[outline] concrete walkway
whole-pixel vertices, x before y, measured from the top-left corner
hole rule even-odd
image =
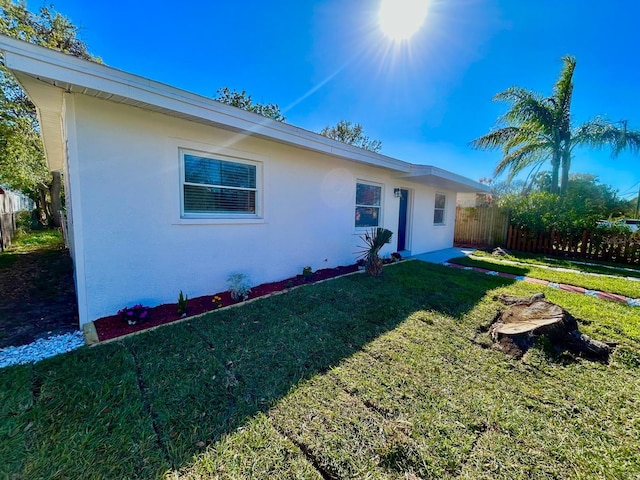
[[[556,283],[532,277],[522,276],[490,270],[478,267],[467,267],[460,265],[449,263],[449,260],[460,257],[471,255],[476,249],[462,248],[450,248],[408,257],[431,263],[442,264],[449,267],[459,269],[476,271],[476,272],[518,281],[523,281],[570,292],[599,298],[626,304],[633,307],[640,307],[640,298],[632,298],[621,295],[606,292],[591,290],[581,287]]]
[[[454,248],[450,248],[416,255],[409,257],[423,261],[431,263],[436,263],[438,264],[449,261],[451,259],[470,255],[476,250],[472,248]]]

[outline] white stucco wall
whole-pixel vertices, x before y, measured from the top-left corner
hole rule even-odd
[[[452,247],[456,193],[392,178],[392,172],[285,145],[81,95],[70,95],[67,104],[67,191],[72,197],[73,254],[76,265],[81,323],[113,314],[122,306],[143,303],[151,306],[176,301],[180,289],[192,298],[225,290],[227,275],[238,272],[248,274],[253,284],[284,279],[299,273],[306,264],[316,269],[352,264],[360,241],[353,223],[356,180],[381,183],[383,187],[382,226],[397,232],[399,200],[392,193],[397,186],[410,190],[410,216],[407,246],[414,254]],[[227,155],[261,162],[263,169],[262,192],[263,220],[188,220],[180,218],[180,148]],[[433,226],[433,211],[436,191],[447,194],[446,226]],[[396,236],[382,254],[395,251]]]
[[[464,208],[473,207],[477,206],[477,193],[466,193],[458,192],[457,195],[456,205]]]

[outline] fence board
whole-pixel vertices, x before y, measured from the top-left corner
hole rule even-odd
[[[507,236],[505,244],[508,249],[533,253],[543,253],[551,255],[603,260],[634,265],[640,265],[640,236],[631,234],[619,236],[615,235],[603,235],[599,233],[588,231],[584,231],[579,235],[574,236],[562,235],[554,231],[536,236],[525,230],[510,226],[507,230]]]
[[[483,248],[489,248],[500,245],[504,245],[506,241],[509,217],[507,211],[494,206],[466,207],[458,207],[456,210],[456,220],[454,234],[454,246],[460,246]]]
[[[10,195],[3,192],[5,191],[0,190],[0,214],[0,251],[3,251],[10,246],[15,233],[15,219],[13,197]]]

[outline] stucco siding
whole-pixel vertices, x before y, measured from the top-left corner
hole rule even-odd
[[[225,290],[228,274],[238,272],[247,274],[254,284],[286,278],[299,273],[306,264],[316,269],[354,263],[357,246],[361,243],[354,225],[355,187],[358,179],[383,185],[382,226],[396,232],[398,224],[398,201],[392,190],[397,187],[408,188],[411,193],[408,245],[415,254],[452,246],[456,192],[444,192],[447,196],[446,221],[444,226],[433,226],[433,211],[436,188],[395,179],[390,171],[278,143],[82,95],[75,95],[72,115],[75,144],[76,168],[69,169],[70,184],[82,193],[82,225],[75,225],[74,243],[82,242],[87,307],[81,323],[112,314],[119,308],[136,303],[152,305],[176,301],[180,290],[193,297]],[[261,220],[193,220],[180,218],[180,148],[256,161],[262,166],[262,179],[258,186],[262,204]],[[382,253],[387,254],[395,250],[395,239]]]

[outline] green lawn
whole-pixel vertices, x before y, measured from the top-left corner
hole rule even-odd
[[[472,255],[482,257],[486,259],[505,260],[528,264],[532,266],[548,266],[556,268],[570,269],[579,272],[584,272],[625,277],[631,277],[640,278],[640,266],[634,266],[632,265],[576,258],[576,259],[553,257],[542,254],[533,254],[521,252],[512,252],[503,256],[496,256],[481,250],[476,250]]]
[[[8,249],[0,253],[0,269],[11,267],[17,260],[19,255],[35,252],[48,254],[49,252],[59,250],[64,247],[64,243],[61,232],[57,230],[38,230],[18,235],[13,239],[12,244]]]
[[[500,291],[526,295],[542,290],[539,286],[413,261],[387,267],[381,280],[357,274],[307,287],[186,322],[31,365],[0,369],[0,478],[22,479],[69,478],[375,478],[488,478],[638,478],[640,470],[640,309],[551,289],[542,289],[549,298],[580,318],[582,331],[595,337],[620,342],[609,365],[583,360],[540,344],[519,361],[491,349],[485,331],[499,305],[490,299]]]
[[[467,266],[478,267],[501,272],[547,280],[553,282],[583,287],[587,289],[619,294],[632,298],[640,298],[640,281],[633,281],[623,278],[630,272],[609,270],[606,276],[585,274],[578,270],[572,271],[560,271],[542,268],[540,263],[532,263],[524,265],[515,265],[508,263],[511,259],[504,260],[500,257],[484,255],[476,258],[462,257],[451,260],[451,263]]]

